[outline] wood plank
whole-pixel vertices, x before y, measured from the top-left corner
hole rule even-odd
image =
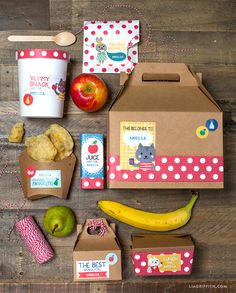
[[[39,265],[21,241],[13,243],[3,243],[0,248],[1,258],[0,268],[1,278],[2,281],[7,282],[13,279],[18,282],[26,281],[32,283],[41,281],[53,283],[71,282],[73,277],[72,270],[72,254],[74,241],[70,246],[53,246],[56,256],[49,262],[43,265]],[[235,247],[235,243],[229,244],[228,245],[216,243],[217,244],[209,244],[204,241],[195,241],[196,245],[195,256],[193,262],[193,273],[187,277],[188,280],[218,279],[229,280],[235,279],[235,272],[233,268],[233,261],[232,256],[234,255]],[[134,271],[130,256],[129,244],[123,242],[122,258],[123,268],[123,279],[127,281],[132,279],[139,280],[134,277]],[[187,276],[172,276],[171,279],[176,281],[179,280],[184,280]],[[142,277],[142,281],[148,281],[151,277]],[[170,278],[169,276],[162,276],[161,279],[166,280]],[[160,280],[160,277],[152,277],[153,280]],[[128,239],[129,243],[130,245],[130,239]]]
[[[169,0],[161,1],[149,0],[148,4],[142,0],[128,1],[122,6],[123,2],[117,5],[117,1],[113,0],[106,2],[102,2],[98,0],[73,0],[72,3],[73,8],[72,15],[72,28],[79,30],[85,20],[102,20],[131,19],[140,19],[145,28],[149,24],[154,30],[163,31],[216,31],[235,31],[236,27],[235,22],[235,17],[236,5],[234,1],[222,1],[218,0],[213,2],[210,0],[202,0],[198,1],[190,0],[177,0],[173,1]]]
[[[140,57],[142,61],[155,62],[183,62],[191,64],[202,63],[233,64],[235,63],[236,47],[236,35],[232,32],[205,32],[171,31],[161,31],[157,30],[153,32],[151,41],[156,46],[155,53],[149,49],[145,53],[145,43],[140,45]],[[15,52],[18,48],[15,43],[7,41],[7,37],[15,31],[7,32],[5,31],[0,33],[0,59],[9,64],[15,60]],[[71,60],[82,62],[82,34],[79,34],[77,43],[67,48],[70,52],[73,59]],[[21,49],[28,48],[45,48],[45,44],[34,42],[27,43],[21,43]],[[47,48],[59,48],[51,43],[47,43]],[[22,31],[22,34],[33,34],[33,32],[26,31]],[[39,34],[48,34],[48,31],[40,31]],[[51,34],[54,35],[59,31],[52,31]],[[146,40],[140,40],[144,42]]]
[[[18,29],[16,30],[23,29],[30,29],[34,30],[39,29],[46,30],[44,29],[49,29],[49,0],[31,1],[25,0],[17,1],[19,0],[12,0],[10,1],[1,1],[1,5],[0,14],[1,24],[0,29],[3,30]]]
[[[208,64],[191,64],[192,69],[196,72],[201,72],[203,76],[203,82],[216,101],[218,102],[224,112],[230,112],[233,116],[235,111],[231,111],[236,107],[235,99],[236,85],[235,80],[236,70],[236,66],[232,65],[225,65],[221,64],[208,66]],[[1,104],[1,111],[17,112],[18,108],[15,102],[18,98],[18,89],[17,66],[16,64],[12,65],[0,64],[0,101],[15,101],[8,104]],[[119,82],[119,75],[110,75],[100,74],[108,86],[109,90],[109,100],[106,106],[100,113],[106,112],[115,98],[120,89]],[[70,78],[67,83],[69,83],[76,76],[81,73],[81,63],[77,62],[70,63]],[[74,104],[72,101],[66,102],[65,111],[66,114],[73,114],[81,112]],[[225,119],[232,119],[229,114]],[[70,99],[67,93],[67,101]]]
[[[64,293],[74,293],[81,292],[85,293],[89,292],[94,293],[94,292],[107,293],[111,292],[118,293],[124,293],[135,292],[139,293],[154,292],[179,292],[188,293],[194,289],[198,291],[201,290],[201,293],[235,292],[236,288],[236,281],[219,280],[209,281],[210,280],[198,281],[179,281],[171,280],[171,282],[165,281],[142,281],[123,282],[101,283],[62,283],[64,284],[36,283],[32,284],[26,283],[9,283],[1,284],[0,287],[2,293],[13,293],[11,292],[20,293],[39,293],[43,292],[47,293],[51,292]]]
[[[50,26],[51,30],[57,30],[64,31],[68,30],[70,31],[73,29],[71,20],[71,16],[72,12],[74,9],[74,7],[72,7],[72,0],[49,0],[50,4]]]
[[[49,206],[60,204],[73,208],[78,222],[82,223],[86,218],[105,216],[96,206],[97,199],[112,199],[140,209],[158,212],[164,212],[184,206],[190,196],[189,190],[107,190],[95,191],[81,190],[79,184],[79,162],[78,162],[69,198],[63,201],[52,197],[34,201],[25,201],[14,176],[19,175],[18,158],[24,147],[23,145],[8,144],[7,137],[11,126],[21,118],[26,124],[27,136],[37,134],[45,130],[50,123],[58,122],[70,130],[75,140],[75,153],[79,160],[80,148],[79,134],[83,132],[96,131],[106,134],[106,121],[108,108],[114,99],[120,87],[118,75],[101,75],[109,87],[111,97],[104,109],[94,114],[82,113],[67,96],[64,119],[30,119],[22,118],[17,114],[18,104],[17,65],[15,59],[15,51],[24,48],[45,47],[55,49],[65,49],[71,52],[72,60],[69,70],[71,80],[81,72],[82,54],[82,34],[78,34],[78,41],[72,47],[62,48],[52,43],[9,43],[6,36],[18,32],[19,26],[15,27],[9,25],[26,21],[22,34],[35,34],[36,25],[44,25],[36,33],[43,35],[47,34],[54,35],[62,30],[80,31],[85,19],[104,19],[103,11],[106,6],[118,4],[115,0],[106,1],[92,0],[50,0],[50,19],[48,13],[27,23],[28,15],[38,15],[42,12],[30,9],[28,14],[26,8],[19,12],[20,5],[14,7],[15,19],[0,18],[0,24],[9,23],[8,29],[15,29],[11,31],[0,31],[0,145],[0,170],[4,168],[8,157],[8,164],[2,177],[0,171],[0,216],[1,220],[0,239],[0,283],[0,292],[89,292],[190,292],[195,286],[204,285],[209,287],[195,287],[202,292],[236,292],[235,254],[236,200],[235,194],[236,182],[236,113],[235,109],[236,39],[236,2],[228,0],[199,0],[133,1],[127,1],[119,7],[115,6],[106,11],[107,19],[119,19],[140,18],[142,39],[140,46],[140,61],[153,62],[182,62],[189,63],[194,71],[203,73],[203,82],[224,111],[225,183],[225,190],[201,190],[200,197],[194,209],[191,221],[179,230],[171,232],[192,233],[196,246],[193,274],[189,276],[154,278],[140,278],[134,277],[132,264],[130,260],[130,233],[142,231],[116,221],[118,234],[123,250],[123,282],[80,284],[72,283],[72,248],[76,237],[75,233],[64,239],[59,239],[46,235],[58,255],[54,260],[42,266],[37,265],[14,230],[11,235],[11,241],[8,241],[8,234],[16,219],[32,213],[41,227],[43,215]],[[33,5],[27,0],[22,0],[22,5]],[[218,284],[227,288],[217,288]],[[39,23],[46,19],[46,23]],[[109,221],[114,221],[108,216]]]

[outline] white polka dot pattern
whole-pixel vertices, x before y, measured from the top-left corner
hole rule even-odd
[[[132,262],[134,266],[135,273],[141,276],[156,275],[187,275],[191,273],[193,260],[193,255],[194,251],[190,249],[188,250],[174,251],[170,251],[156,252],[155,251],[149,252],[140,252],[132,254]],[[151,254],[161,261],[161,265],[150,265],[150,261],[152,258]],[[178,266],[178,262],[174,267],[168,259],[172,256],[178,261],[180,261],[180,266]],[[168,257],[165,259],[165,255]]]
[[[17,52],[17,59],[30,58],[44,58],[57,59],[69,61],[70,57],[69,53],[64,51],[58,50],[52,50],[46,49],[48,50],[42,49],[24,49],[26,50],[21,50]]]
[[[121,180],[136,182],[134,181],[146,182],[144,181],[157,182],[217,182],[223,182],[224,176],[223,157],[199,156],[194,156],[190,157],[184,156],[157,156],[155,160],[155,165],[153,170],[142,170],[138,168],[133,170],[122,170],[119,156],[111,156],[108,161],[109,168],[108,173],[108,178],[111,180],[123,181]]]

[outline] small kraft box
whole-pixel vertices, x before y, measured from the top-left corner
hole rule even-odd
[[[22,180],[22,185],[25,197],[31,200],[37,199],[49,196],[54,196],[63,199],[67,198],[71,182],[76,161],[74,153],[60,161],[54,162],[40,162],[30,158],[26,151],[24,151],[19,158],[20,171]]]
[[[224,177],[223,172],[223,114],[220,108],[212,97],[202,84],[197,75],[193,73],[187,65],[175,63],[168,64],[154,63],[138,63],[130,76],[121,73],[121,82],[123,88],[109,110],[108,124],[107,157],[108,165],[107,180],[108,188],[205,188],[223,188]]]
[[[121,254],[120,245],[115,233],[115,224],[108,224],[105,218],[100,219],[87,219],[84,225],[77,225],[77,239],[73,251],[73,261],[74,281],[79,281],[83,282],[88,281],[97,281],[120,280],[122,279]]]
[[[194,245],[190,235],[170,234],[150,234],[132,234],[132,260],[136,277],[137,276],[149,276],[156,275],[160,276],[165,275],[187,275],[191,274],[192,268],[193,259],[194,251]]]

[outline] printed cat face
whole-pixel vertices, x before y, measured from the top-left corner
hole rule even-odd
[[[141,162],[147,163],[149,162],[153,162],[155,159],[156,152],[154,146],[154,144],[151,144],[151,146],[144,146],[140,143],[137,150],[135,154],[137,160]]]
[[[159,259],[154,256],[150,257],[148,259],[148,265],[151,266],[159,266],[161,263]]]
[[[60,93],[64,93],[66,89],[65,86],[66,88],[66,82],[62,79],[60,79],[60,82],[58,84],[58,89]]]

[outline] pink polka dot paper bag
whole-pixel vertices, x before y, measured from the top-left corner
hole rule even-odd
[[[193,259],[194,253],[194,245],[192,239],[190,235],[174,234],[151,234],[146,233],[142,234],[132,234],[132,262],[134,267],[134,271],[137,276],[149,276],[156,275],[160,276],[165,275],[187,275],[191,274],[192,270]]]
[[[83,51],[83,73],[116,73],[125,72],[130,73],[138,61],[139,24],[139,20],[124,20],[108,21],[84,21],[84,28]]]

